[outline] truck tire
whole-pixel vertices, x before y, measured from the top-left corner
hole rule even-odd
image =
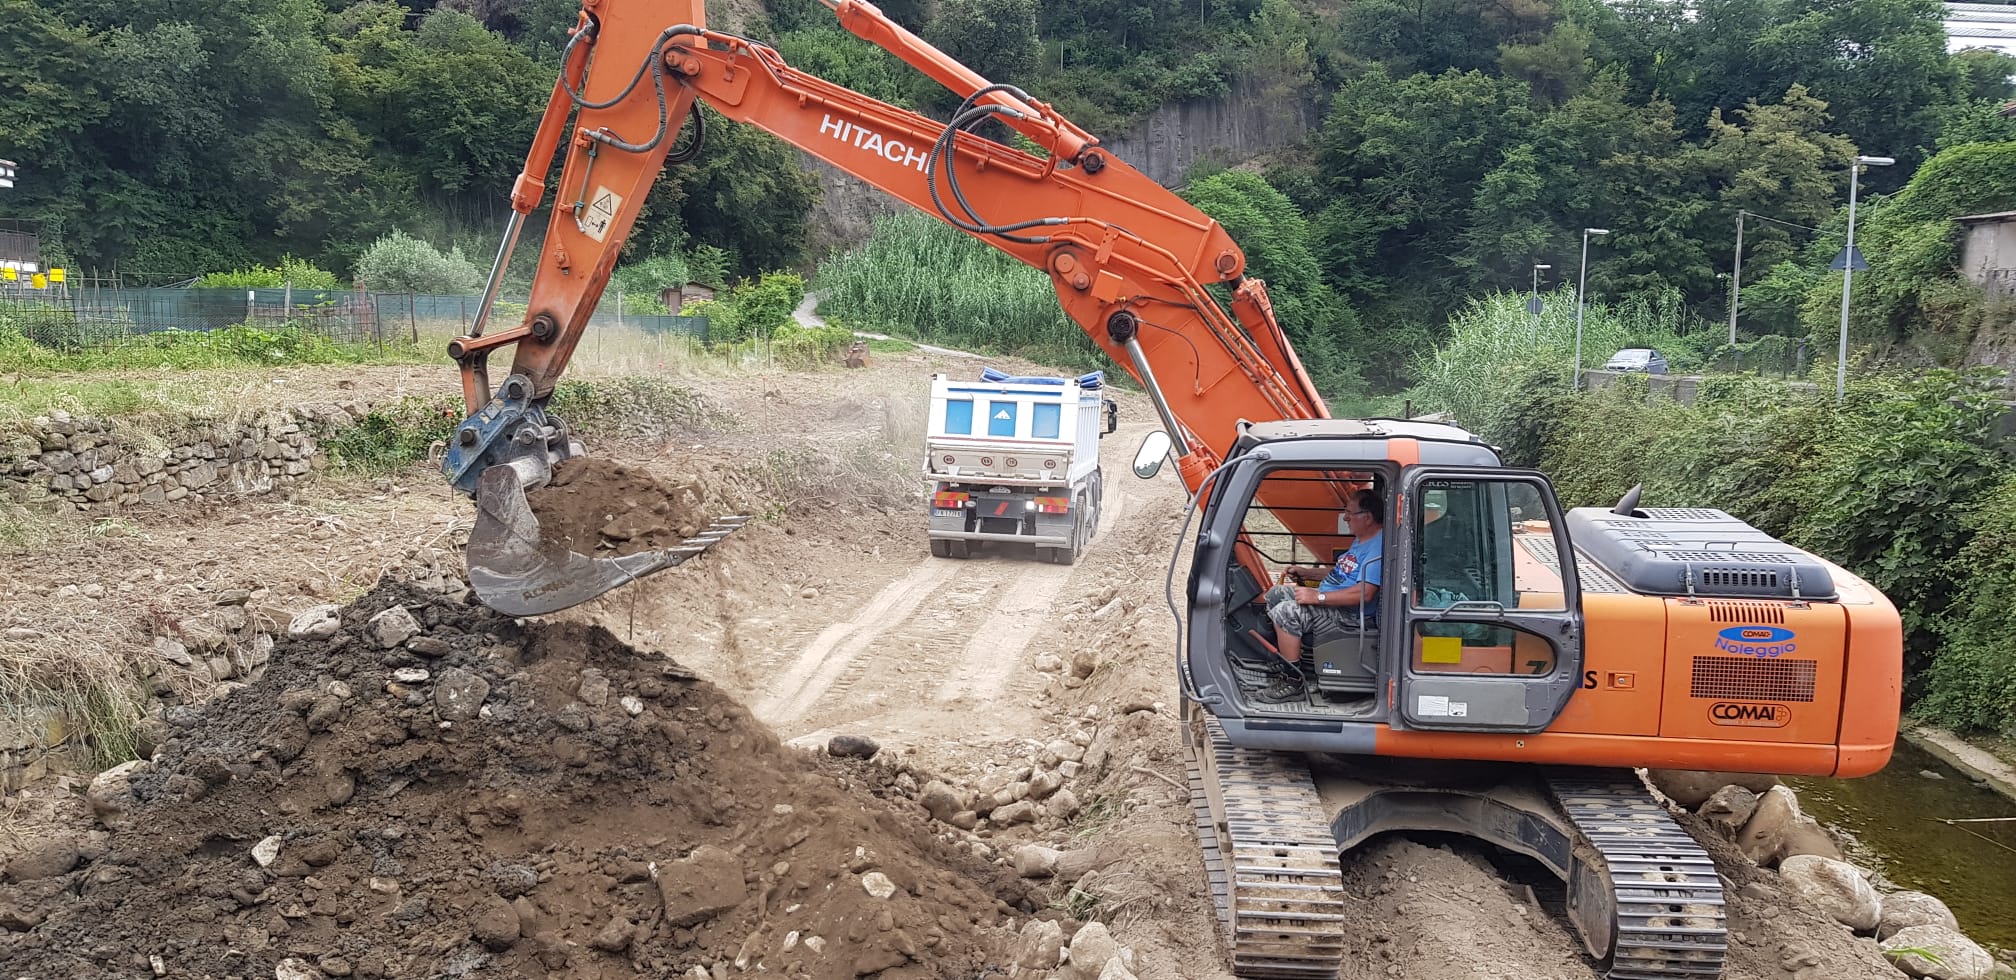
[[[1091,521],[1085,537],[1088,542],[1093,536],[1097,534],[1100,522],[1103,516],[1103,471],[1095,469],[1092,475],[1090,490]]]
[[[965,559],[970,558],[972,542],[964,540],[947,540],[942,543],[946,546],[945,557],[956,559]]]
[[[946,540],[934,539],[929,542],[930,553],[935,557],[945,558],[950,557],[949,552],[949,547],[950,542]]]
[[[1041,549],[1046,560],[1056,564],[1073,565],[1076,561],[1083,544],[1088,537],[1086,513],[1082,497],[1079,501],[1080,506],[1074,508],[1074,517],[1068,546],[1060,548],[1047,548]]]

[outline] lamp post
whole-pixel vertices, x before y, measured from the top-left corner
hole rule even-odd
[[[1859,173],[1862,166],[1889,166],[1895,163],[1894,158],[1874,156],[1857,155],[1851,168],[1851,184],[1846,239],[1846,243],[1836,263],[1843,272],[1843,285],[1837,366],[1837,405],[1845,399],[1845,369],[1847,356],[1852,273],[1860,258],[1854,244],[1854,233]]]
[[[1586,285],[1586,272],[1589,240],[1591,236],[1605,236],[1610,233],[1608,229],[1594,228],[1583,228],[1581,260],[1578,272],[1578,286],[1576,296],[1576,334],[1572,388],[1579,390],[1579,378],[1582,354],[1583,325]]]
[[[1734,256],[1729,318],[1729,343],[1733,346],[1737,341],[1737,320],[1740,301],[1741,263],[1744,232],[1744,220],[1748,212],[1739,208]]]
[[[1542,309],[1542,305],[1537,295],[1538,274],[1541,270],[1552,269],[1550,264],[1534,264],[1532,268],[1532,285],[1527,305],[1528,311],[1533,315],[1537,327]]]

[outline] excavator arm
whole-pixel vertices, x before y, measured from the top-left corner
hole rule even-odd
[[[826,0],[845,28],[901,58],[964,99],[949,124],[901,109],[792,68],[769,46],[705,27],[702,1],[586,0],[525,167],[512,192],[513,212],[471,333],[451,343],[469,411],[443,464],[455,486],[478,497],[479,515],[470,550],[472,581],[488,601],[497,594],[522,613],[560,609],[683,558],[659,553],[600,562],[541,546],[523,493],[546,483],[552,465],[580,450],[544,406],[588,324],[651,184],[664,167],[704,151],[703,103],[726,119],[759,127],[1049,275],[1064,309],[1102,349],[1148,389],[1176,446],[1180,474],[1195,490],[1237,437],[1232,422],[1328,417],[1325,408],[1273,313],[1263,282],[1244,276],[1244,256],[1222,226],[1101,147],[1095,138],[1014,86],[990,83],[859,0]],[[554,153],[564,159],[524,321],[486,334],[488,316],[522,223],[539,206]],[[1007,125],[1044,151],[1036,155],[986,138],[973,131],[989,120]],[[509,375],[493,389],[488,358],[505,346],[514,348]],[[1205,284],[1229,288],[1231,311],[1221,306]]]

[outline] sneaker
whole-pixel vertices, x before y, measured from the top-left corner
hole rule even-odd
[[[1307,695],[1306,683],[1300,678],[1299,671],[1295,677],[1278,676],[1264,688],[1256,692],[1253,696],[1255,700],[1263,703],[1276,704],[1291,702],[1305,699]]]

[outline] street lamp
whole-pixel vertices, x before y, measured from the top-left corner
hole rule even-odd
[[[1845,399],[1845,369],[1848,352],[1848,336],[1852,272],[1857,266],[1866,267],[1854,245],[1854,232],[1859,172],[1862,166],[1889,166],[1895,163],[1894,158],[1874,156],[1857,155],[1851,168],[1851,184],[1846,243],[1834,265],[1844,272],[1837,366],[1837,405]]]
[[[1542,270],[1551,269],[1551,265],[1545,264],[1535,264],[1532,268],[1532,288],[1527,305],[1528,312],[1532,314],[1537,324],[1542,310],[1542,305],[1537,295],[1538,273]]]
[[[1583,232],[1581,262],[1578,272],[1578,286],[1576,296],[1576,333],[1574,369],[1572,377],[1572,387],[1579,390],[1579,377],[1582,354],[1583,324],[1586,284],[1586,272],[1589,241],[1591,236],[1606,236],[1610,233],[1608,229],[1594,228],[1584,228]]]
[[[1739,209],[1737,217],[1737,228],[1729,313],[1729,343],[1733,346],[1737,341],[1737,319],[1740,302],[1741,262],[1744,233],[1744,221],[1748,211]]]

